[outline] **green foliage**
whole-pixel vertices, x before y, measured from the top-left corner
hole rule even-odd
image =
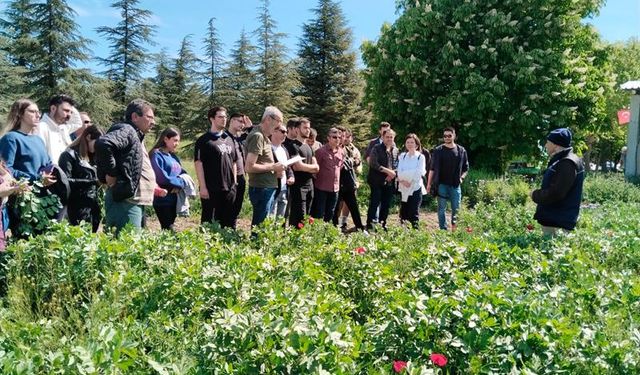
[[[111,7],[119,11],[121,19],[115,27],[103,26],[99,27],[95,30],[108,41],[112,52],[108,57],[98,59],[108,69],[104,72],[108,78],[114,82],[113,99],[123,107],[134,97],[128,96],[130,87],[140,79],[146,65],[148,57],[147,47],[152,43],[152,36],[157,26],[149,24],[152,13],[148,10],[138,8],[139,0],[117,0],[112,2]]]
[[[232,112],[241,112],[246,114],[254,120],[259,119],[265,107],[260,108],[256,101],[257,90],[256,85],[256,74],[253,69],[257,61],[256,59],[257,51],[256,49],[243,29],[230,54],[230,59],[223,72],[222,85],[222,89],[218,97],[222,105]]]
[[[54,219],[62,206],[58,197],[52,194],[43,195],[39,193],[45,188],[40,182],[34,182],[31,186],[31,190],[20,193],[16,198],[15,202],[20,220],[16,235],[20,237],[28,237],[34,235],[41,234],[51,226],[53,217]]]
[[[318,129],[321,134],[326,134],[330,127],[338,124],[349,125],[358,124],[358,111],[360,111],[361,89],[360,77],[356,69],[356,54],[351,49],[353,37],[339,4],[332,0],[319,0],[317,8],[313,10],[316,18],[303,25],[303,33],[300,42],[298,73],[300,80],[300,89],[295,91],[304,100],[298,107],[298,113],[303,116],[312,119],[314,127]]]
[[[496,178],[489,172],[475,171],[469,173],[462,186],[463,193],[463,197],[472,208],[481,202],[488,204],[499,202],[505,202],[514,206],[520,206],[524,205],[528,202],[531,190],[530,185],[522,178],[518,176],[514,176],[501,178]]]
[[[596,31],[580,22],[582,18],[598,10],[601,1],[572,2],[568,4],[551,1],[524,2],[519,0],[505,1],[468,1],[429,0],[400,2],[402,13],[393,25],[384,25],[379,41],[365,43],[362,47],[364,61],[367,66],[367,100],[373,104],[375,117],[389,122],[403,133],[414,132],[424,137],[435,139],[438,131],[446,125],[457,124],[460,142],[467,147],[475,166],[501,172],[514,155],[537,155],[539,140],[552,128],[568,126],[575,130],[602,123],[606,116],[604,91],[613,84],[607,66],[607,50],[600,45]]]
[[[78,26],[74,19],[76,12],[71,8],[66,0],[47,0],[33,4],[34,27],[33,31],[37,46],[32,52],[28,75],[29,83],[29,91],[33,94],[32,96],[42,108],[45,108],[50,97],[61,92],[61,86],[64,81],[72,82],[76,79],[77,73],[73,68],[76,63],[89,60],[88,49],[89,40],[79,35],[77,30]]]
[[[296,101],[292,94],[293,88],[299,85],[297,74],[293,62],[287,61],[286,57],[288,52],[286,47],[282,44],[282,40],[287,35],[277,31],[277,22],[272,18],[269,8],[270,0],[262,0],[258,17],[259,26],[254,32],[257,39],[256,49],[257,53],[257,63],[255,73],[256,100],[261,110],[270,105],[278,107],[285,115],[293,113],[296,105]]]
[[[583,193],[583,201],[593,203],[606,203],[610,202],[629,203],[640,203],[640,188],[636,185],[626,182],[621,174],[590,174],[585,181]]]
[[[222,50],[223,44],[219,37],[217,29],[214,24],[215,18],[210,18],[207,25],[206,36],[202,41],[204,45],[205,58],[203,62],[206,67],[205,73],[203,74],[205,79],[204,92],[208,95],[207,109],[216,105],[218,100],[221,80],[222,68],[224,61],[222,54]]]
[[[91,234],[89,227],[58,226],[29,242],[21,241],[10,246],[6,270],[7,291],[0,305],[0,367],[3,373],[173,373],[196,374],[296,373],[389,374],[394,359],[410,362],[406,373],[636,373],[640,368],[640,335],[637,325],[640,308],[640,245],[636,228],[640,218],[640,205],[613,203],[583,210],[577,230],[554,240],[544,239],[537,227],[530,230],[532,206],[479,203],[475,211],[464,210],[458,232],[424,232],[395,227],[383,236],[342,235],[332,226],[310,221],[299,231],[267,221],[254,241],[214,228],[175,233],[123,232],[118,240],[106,234]],[[449,361],[441,370],[428,361],[430,353],[444,353]]]

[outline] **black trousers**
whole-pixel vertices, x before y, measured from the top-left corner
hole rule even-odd
[[[91,224],[93,233],[97,232],[102,218],[101,213],[101,208],[96,200],[90,202],[86,202],[86,204],[80,206],[68,205],[67,210],[68,220],[71,225],[79,225],[83,221]]]
[[[289,195],[290,199],[289,204],[290,209],[289,216],[289,225],[296,226],[304,220],[304,216],[310,214],[311,207],[313,199],[313,185],[297,186],[294,184],[289,187]]]
[[[379,213],[378,222],[384,227],[386,227],[386,223],[392,198],[396,188],[391,184],[387,184],[385,185],[370,185],[371,192],[370,195],[370,199],[367,216],[367,227],[371,227],[374,221],[378,208],[379,206]]]
[[[208,199],[201,199],[202,206],[201,219],[202,224],[215,220],[219,223],[221,227],[233,228],[237,219],[234,209],[236,194],[236,189],[235,187],[230,191],[213,191],[209,190],[210,198]]]
[[[415,229],[418,227],[419,215],[419,208],[421,204],[422,200],[422,193],[421,189],[417,189],[419,190],[414,191],[412,195],[408,197],[407,202],[401,202],[400,213],[400,219],[401,223],[405,221],[409,221]]]
[[[334,225],[337,225],[341,212],[339,203],[343,201],[349,210],[353,220],[354,224],[357,229],[365,229],[364,225],[363,225],[356,194],[358,190],[339,190],[338,203],[336,207],[334,215],[333,220]]]
[[[246,187],[246,180],[244,175],[237,175],[237,184],[235,198],[233,204],[233,211],[231,219],[232,223],[232,228],[236,230],[237,222],[237,218],[239,217],[243,204]]]
[[[174,226],[175,220],[177,216],[177,211],[175,203],[174,205],[159,206],[155,205],[153,207],[162,229],[167,230],[174,230]]]

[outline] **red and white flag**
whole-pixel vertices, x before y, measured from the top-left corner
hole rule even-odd
[[[626,109],[622,109],[624,110],[619,110],[617,113],[618,121],[620,125],[627,124],[630,122],[631,114],[630,110]]]

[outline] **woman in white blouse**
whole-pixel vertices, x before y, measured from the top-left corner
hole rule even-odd
[[[409,133],[405,139],[405,147],[406,151],[399,156],[397,171],[398,185],[398,189],[401,195],[400,219],[402,223],[406,221],[410,222],[413,228],[418,228],[419,216],[419,210],[422,200],[422,196],[426,193],[423,182],[423,177],[426,173],[426,164],[425,157],[421,151],[421,144],[419,139],[415,133]]]

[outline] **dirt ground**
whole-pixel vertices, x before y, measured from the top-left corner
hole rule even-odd
[[[438,228],[437,212],[426,212],[422,208],[420,215],[420,227],[429,230],[437,230]],[[175,227],[177,231],[181,231],[197,227],[199,224],[199,216],[195,215],[191,215],[190,217],[178,217],[176,220]],[[147,218],[147,228],[152,231],[160,230],[160,225],[155,215],[149,215]],[[250,230],[250,218],[241,217],[238,222],[238,229],[248,233]],[[389,215],[389,225],[395,226],[400,225],[397,212]],[[356,228],[349,217],[348,226],[349,230]]]

